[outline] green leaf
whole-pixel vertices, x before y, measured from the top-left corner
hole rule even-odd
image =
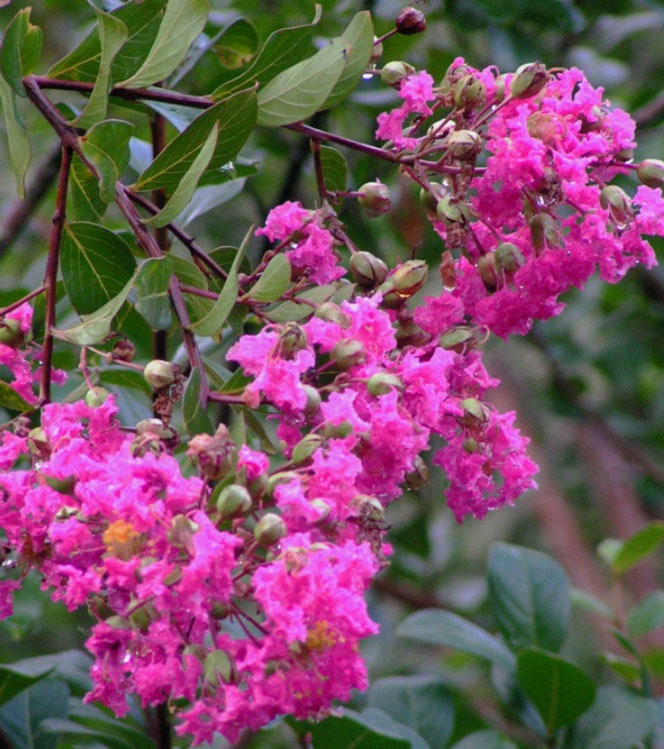
[[[566,634],[570,607],[569,583],[566,575],[559,563],[543,553],[504,543],[496,543],[491,546],[489,557],[488,583],[490,604],[497,623],[509,646],[516,651],[529,645],[536,645],[548,650],[559,651]]]
[[[183,396],[183,419],[185,430],[190,437],[201,433],[214,434],[214,428],[210,419],[201,404],[200,394],[201,384],[201,377],[199,367],[193,367],[186,384]]]
[[[7,135],[9,158],[16,176],[17,192],[21,199],[25,199],[25,176],[30,160],[30,145],[23,121],[16,107],[16,94],[0,74],[0,100],[4,113]]]
[[[627,622],[627,627],[629,632],[632,637],[640,637],[647,633],[664,625],[664,592],[658,591],[643,599],[629,611]]]
[[[37,668],[33,667],[30,663],[17,662],[9,665],[0,666],[0,705],[4,705],[14,698],[21,692],[47,676],[53,670],[52,666]]]
[[[80,314],[87,314],[93,312],[120,293],[125,285],[134,275],[136,264],[131,248],[120,236],[101,225],[87,222],[65,223],[62,237],[61,260],[62,275],[66,291],[75,310]]]
[[[339,747],[351,747],[355,749],[374,749],[378,746],[382,749],[428,749],[428,744],[410,728],[396,722],[387,713],[372,707],[364,709],[361,713],[345,708],[341,718],[329,718],[310,727],[314,746],[318,749],[339,749]]]
[[[14,17],[7,28],[3,38],[0,53],[0,71],[6,81],[17,95],[25,97],[26,93],[22,83],[22,78],[31,73],[38,64],[41,54],[43,39],[42,30],[37,26],[30,23],[30,16],[31,8],[27,7],[19,11]]]
[[[223,31],[214,45],[213,49],[223,66],[228,69],[235,69],[247,65],[255,56],[259,42],[258,34],[252,24],[243,17],[233,22]]]
[[[287,257],[283,254],[277,254],[270,261],[257,282],[249,291],[246,296],[258,302],[272,302],[280,298],[287,289],[290,283],[291,273],[291,266]]]
[[[141,66],[152,46],[161,23],[162,13],[166,0],[144,0],[140,3],[130,2],[119,7],[109,15],[125,24],[129,31],[129,35],[124,45],[113,61],[111,76],[113,80],[121,80],[130,76]],[[99,68],[101,56],[101,45],[97,30],[93,29],[76,48],[53,66],[48,73],[49,77],[89,82],[95,82]]]
[[[81,322],[63,330],[57,329],[52,329],[52,334],[59,339],[81,346],[87,346],[96,344],[104,340],[110,334],[112,321],[124,303],[133,285],[133,276],[118,295],[109,301],[92,314],[81,315]]]
[[[451,612],[438,609],[425,609],[412,614],[397,627],[397,635],[429,644],[453,648],[485,658],[508,670],[514,667],[514,656],[506,647],[486,631],[467,620]]]
[[[212,158],[217,142],[219,130],[218,124],[214,123],[206,140],[184,175],[170,198],[161,210],[155,215],[144,221],[149,225],[159,227],[165,226],[178,216],[188,205],[192,198],[199,180]]]
[[[335,149],[328,146],[320,146],[320,158],[324,183],[328,191],[336,191],[341,192],[346,190],[347,183],[348,165],[345,156]]]
[[[315,16],[311,23],[277,30],[268,37],[265,44],[250,67],[234,79],[224,82],[210,94],[210,98],[217,100],[221,99],[236,91],[246,88],[254,83],[264,84],[292,65],[302,60],[308,55],[314,27],[318,24],[321,14],[321,7],[317,4]]]
[[[603,659],[612,671],[624,681],[628,684],[632,684],[638,681],[641,675],[641,666],[633,661],[614,654],[608,651],[603,654]]]
[[[266,126],[282,126],[308,118],[321,108],[341,75],[350,49],[348,43],[342,38],[336,38],[313,56],[285,70],[258,92],[258,124]]]
[[[272,321],[281,323],[300,320],[314,313],[315,309],[308,305],[289,301],[286,301],[264,311]],[[296,295],[295,298],[304,299],[320,304],[330,300],[338,290],[337,286],[333,284],[329,284],[308,289]]]
[[[664,538],[664,521],[655,521],[642,529],[625,541],[621,542],[621,546],[613,558],[611,564],[613,571],[617,574],[623,574],[636,564],[656,550]]]
[[[208,165],[208,170],[218,169],[236,156],[253,129],[256,119],[256,96],[254,90],[240,92],[220,102],[201,114],[183,131],[174,138],[141,175],[134,186],[137,190],[175,189],[188,171],[215,124],[219,124],[220,131],[213,157]]]
[[[105,214],[108,204],[101,199],[98,182],[90,170],[81,160],[78,155],[74,153],[71,166],[69,183],[70,198],[67,209],[67,215],[74,221],[85,221],[98,222]]]
[[[570,590],[570,600],[572,605],[579,608],[600,614],[610,619],[614,617],[609,607],[600,600],[591,594],[577,588],[572,587]]]
[[[134,128],[132,124],[122,120],[110,119],[95,124],[80,141],[81,148],[86,158],[94,164],[99,173],[99,183],[100,199],[109,204],[115,197],[116,183],[120,178],[129,161],[130,156],[129,141]]]
[[[202,31],[206,23],[209,9],[207,0],[169,0],[158,33],[146,58],[138,70],[132,76],[115,85],[125,87],[129,86],[136,88],[149,86],[161,80],[173,72],[184,58],[190,46]]]
[[[165,330],[169,328],[172,322],[171,302],[168,290],[173,268],[172,263],[169,257],[147,259],[141,263],[136,278],[135,284],[138,295],[138,299],[135,305],[136,309],[154,330]]]
[[[262,451],[269,455],[274,455],[276,451],[262,423],[251,410],[245,408],[244,417],[246,426],[259,440]]]
[[[13,749],[56,749],[60,737],[42,732],[40,723],[47,718],[64,718],[68,715],[69,697],[69,688],[61,682],[53,680],[44,680],[19,694],[0,709],[0,726],[4,735],[10,742]]]
[[[549,736],[553,736],[560,727],[571,723],[575,720],[591,706],[595,698],[595,687],[591,679],[571,661],[536,648],[529,648],[518,654],[516,672],[519,685],[537,708],[545,724]]]
[[[115,57],[126,41],[129,33],[126,25],[115,17],[109,14],[97,10],[98,33],[100,40],[100,63],[94,86],[84,110],[74,123],[79,127],[86,128],[104,119],[106,115],[108,96],[111,85],[111,66]]]
[[[33,410],[34,406],[32,406],[24,400],[22,396],[17,393],[9,384],[3,381],[0,381],[0,406],[14,411],[23,412]]]
[[[62,718],[46,718],[40,726],[42,733],[49,735],[56,735],[63,741],[67,741],[70,747],[88,746],[103,747],[110,749],[133,749],[136,745],[126,739],[117,737],[103,730],[90,728],[82,725],[75,721]]]
[[[363,74],[369,65],[373,47],[374,34],[371,13],[367,10],[356,14],[347,28],[342,34],[342,38],[348,43],[350,51],[342,74],[324,104],[325,108],[334,107],[346,98],[355,89]]]
[[[609,686],[599,688],[594,705],[569,729],[564,744],[564,749],[624,749],[638,745],[645,740],[658,723],[659,709],[656,701],[642,697],[623,687]]]
[[[399,723],[410,726],[432,746],[444,746],[452,734],[454,726],[454,698],[445,683],[437,677],[430,676],[385,677],[372,683],[368,696],[370,706],[381,709]]]
[[[450,749],[517,749],[516,745],[504,735],[492,730],[483,730],[471,733],[466,736],[460,741],[454,744]]]
[[[243,176],[243,178],[235,179],[219,184],[202,186],[196,189],[188,206],[176,218],[175,223],[182,228],[186,227],[191,222],[215,208],[231,200],[243,190],[246,180]]]
[[[197,322],[191,323],[188,327],[198,335],[204,336],[216,333],[222,328],[236,301],[238,292],[238,283],[237,278],[239,267],[246,249],[253,233],[253,226],[247,233],[238,251],[223,288],[219,296],[208,313]]]

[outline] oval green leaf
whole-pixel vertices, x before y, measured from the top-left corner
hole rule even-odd
[[[291,266],[287,257],[283,254],[277,254],[270,261],[257,282],[249,291],[246,296],[258,302],[272,302],[280,298],[287,289],[290,284],[291,274]]]
[[[137,274],[135,284],[138,295],[135,307],[153,330],[165,330],[169,328],[172,322],[171,302],[168,290],[173,269],[170,257],[165,257],[159,258],[150,258],[142,262]]]

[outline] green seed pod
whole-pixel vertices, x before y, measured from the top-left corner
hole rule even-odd
[[[266,548],[276,543],[287,535],[287,530],[286,524],[280,516],[273,513],[267,513],[257,523],[254,530],[254,536],[260,545]]]
[[[508,242],[500,244],[495,251],[495,259],[498,266],[507,273],[515,273],[517,269],[525,264],[525,259],[517,246]]]
[[[142,435],[150,433],[162,439],[172,439],[175,435],[175,431],[164,425],[161,419],[152,418],[139,421],[136,426],[136,432],[138,435]]]
[[[449,135],[447,142],[447,152],[450,157],[459,161],[473,161],[482,150],[482,138],[478,133],[472,130],[456,130]]]
[[[99,386],[95,386],[87,391],[85,397],[85,402],[89,407],[96,408],[104,404],[111,393],[106,389]]]
[[[321,396],[317,389],[309,385],[302,385],[303,388],[306,394],[306,403],[304,411],[305,415],[310,418],[316,415],[320,408],[321,402]]]
[[[382,283],[387,276],[388,270],[387,266],[381,259],[370,253],[365,251],[354,252],[350,259],[350,268],[354,279],[360,286],[367,287],[372,287]]]
[[[496,78],[495,85],[496,86],[493,100],[494,104],[500,103],[504,100],[506,91],[506,74],[501,74]]]
[[[11,348],[20,348],[25,342],[25,336],[22,330],[19,320],[11,318],[5,318],[0,321],[0,343]]]
[[[343,312],[340,306],[332,302],[324,302],[315,311],[314,316],[327,322],[331,322],[339,325],[342,327],[347,328],[351,325],[351,321],[347,314]]]
[[[370,394],[375,397],[389,393],[392,389],[403,390],[405,386],[401,378],[396,375],[384,372],[375,374],[370,377],[367,383],[367,388]]]
[[[482,105],[486,98],[486,90],[484,85],[481,80],[471,74],[463,77],[456,84],[454,88],[454,101],[457,108],[465,110],[473,109]]]
[[[296,465],[304,462],[310,458],[320,446],[323,442],[323,438],[320,434],[310,433],[303,438],[300,442],[295,445],[292,452],[292,460]]]
[[[463,442],[463,448],[468,454],[473,454],[477,451],[479,446],[477,441],[471,437],[466,437]]]
[[[428,273],[428,266],[426,262],[422,260],[410,260],[405,262],[394,271],[389,280],[394,290],[400,295],[405,298],[409,298],[422,288],[426,281]]]
[[[345,371],[364,362],[366,358],[366,352],[362,343],[356,339],[346,338],[337,342],[330,353],[330,358],[335,364],[338,369]]]
[[[652,188],[664,188],[664,161],[656,159],[647,159],[639,163],[637,170],[637,175],[640,181],[645,185]]]
[[[154,359],[144,367],[144,377],[148,384],[155,390],[172,384],[175,382],[178,372],[178,368],[173,364],[167,361]]]
[[[550,78],[549,74],[545,65],[539,62],[525,63],[517,69],[512,79],[510,86],[510,91],[513,97],[521,99],[529,98],[535,95],[545,87]]]
[[[630,197],[617,185],[609,185],[602,190],[600,194],[600,203],[603,208],[608,209],[612,219],[619,224],[627,224],[633,216]]]
[[[323,437],[330,439],[344,439],[352,433],[353,429],[349,421],[344,421],[336,425],[330,423],[326,423],[323,428]]]
[[[381,73],[381,78],[382,82],[388,85],[397,87],[401,80],[415,72],[415,68],[411,65],[402,61],[392,61],[383,66]]]
[[[485,410],[481,402],[474,398],[466,398],[460,404],[466,415],[472,419],[479,421],[485,421],[487,417]]]
[[[537,213],[529,220],[529,225],[533,246],[538,254],[547,246],[551,247],[562,246],[564,243],[560,229],[555,219],[547,213]]]
[[[358,199],[359,204],[363,207],[369,217],[377,217],[386,213],[391,209],[392,203],[388,187],[379,181],[365,183],[360,187],[358,191],[360,195]]]
[[[252,508],[252,499],[250,493],[245,487],[238,484],[232,484],[225,487],[221,492],[217,500],[216,507],[217,511],[223,520],[234,516],[246,514]]]

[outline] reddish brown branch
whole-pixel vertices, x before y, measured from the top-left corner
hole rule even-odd
[[[0,317],[16,309],[26,302],[39,295],[46,290],[46,286],[43,284],[38,287],[38,288],[27,294],[21,298],[4,307],[0,309]]]

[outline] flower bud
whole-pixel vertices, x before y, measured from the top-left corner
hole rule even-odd
[[[143,419],[136,424],[136,433],[139,435],[152,434],[162,439],[170,439],[175,436],[175,431],[164,425],[161,419],[154,418],[150,419]]]
[[[383,51],[383,46],[382,42],[376,43],[379,38],[374,35],[373,40],[373,44],[370,59],[370,63],[374,64],[382,57]]]
[[[371,287],[381,284],[386,278],[388,271],[387,265],[381,259],[370,253],[365,251],[354,252],[350,259],[350,268],[354,279],[360,286]]]
[[[351,500],[350,505],[357,510],[360,517],[375,521],[382,521],[384,517],[384,508],[381,502],[375,496],[363,494],[358,494]]]
[[[325,423],[323,430],[323,437],[330,439],[343,439],[349,436],[353,430],[352,426],[349,421],[344,421],[335,425],[331,423]]]
[[[351,321],[347,314],[336,304],[332,302],[324,302],[315,311],[314,316],[325,321],[337,324],[344,328],[350,327]]]
[[[202,473],[207,479],[216,480],[221,478],[229,473],[232,467],[237,446],[231,437],[228,428],[221,423],[217,429],[214,435],[204,434],[196,435],[190,439],[186,454],[196,460]]]
[[[452,158],[459,161],[470,161],[475,159],[482,149],[482,138],[477,132],[470,130],[456,130],[449,135],[447,142],[447,154]]]
[[[429,470],[426,464],[420,456],[416,456],[413,462],[413,469],[406,475],[405,480],[407,487],[412,490],[418,490],[427,483],[428,483],[430,476]]]
[[[398,87],[400,81],[415,72],[415,68],[411,65],[402,61],[393,61],[385,64],[381,71],[381,79],[383,83],[394,87]]]
[[[420,189],[419,196],[420,203],[424,206],[428,214],[435,218],[439,197],[429,190],[424,187]]]
[[[523,99],[531,97],[535,95],[545,87],[549,80],[550,76],[545,65],[538,62],[532,62],[520,66],[516,71],[512,79],[510,86],[511,95],[515,98]]]
[[[481,80],[471,74],[465,76],[458,81],[454,88],[454,102],[457,108],[465,110],[473,109],[483,104],[486,98],[486,90],[484,85]]]
[[[89,407],[96,408],[104,404],[107,399],[110,395],[110,392],[106,389],[99,386],[95,386],[87,391],[85,397],[85,402]]]
[[[327,519],[331,512],[331,508],[330,504],[321,498],[316,498],[311,501],[311,506],[318,510],[320,514],[319,518],[314,522],[319,523],[324,523]]]
[[[488,418],[484,407],[480,401],[471,397],[463,400],[460,404],[464,411],[464,423],[474,424],[478,421],[484,422]]]
[[[38,459],[44,459],[49,457],[50,453],[50,448],[47,436],[42,426],[31,429],[27,436],[27,445],[30,453]]]
[[[426,281],[428,273],[428,267],[426,262],[422,260],[410,260],[397,267],[388,280],[395,292],[404,299],[410,298],[422,288]]]
[[[172,384],[175,382],[178,372],[177,366],[167,361],[155,359],[148,363],[144,369],[144,377],[148,384],[155,390]]]
[[[633,215],[630,198],[621,188],[616,185],[609,185],[602,190],[600,194],[600,204],[604,209],[608,209],[611,217],[617,224],[623,225],[629,222]]]
[[[305,332],[296,322],[289,322],[284,325],[279,335],[278,344],[278,351],[281,358],[289,360],[293,358],[297,352],[306,348],[308,344]]]
[[[20,348],[25,342],[25,336],[21,327],[20,321],[12,318],[5,318],[0,320],[0,343],[11,348]]]
[[[614,154],[614,160],[621,162],[631,162],[635,156],[634,149],[628,148],[624,148]]]
[[[304,411],[305,415],[310,418],[316,415],[320,408],[321,402],[321,396],[317,389],[309,385],[302,385],[306,395],[306,403]]]
[[[252,508],[252,500],[248,491],[245,487],[238,484],[231,484],[222,490],[217,500],[216,507],[217,511],[223,520],[238,515],[246,514]]]
[[[210,614],[213,619],[218,620],[222,620],[226,618],[231,614],[233,610],[231,606],[221,601],[213,601],[210,607]]]
[[[473,332],[471,328],[462,326],[451,329],[439,337],[439,346],[445,350],[453,349],[469,341],[473,336]]]
[[[479,446],[477,440],[471,437],[466,437],[463,442],[463,448],[468,454],[473,454],[477,451]]]
[[[639,164],[637,168],[637,175],[640,181],[645,185],[652,188],[664,188],[664,161],[653,159],[646,159]]]
[[[465,64],[457,65],[455,66],[453,62],[448,68],[441,82],[440,88],[442,93],[452,92],[459,80],[473,72],[469,66]]]
[[[366,183],[360,187],[358,191],[360,194],[358,201],[365,210],[369,217],[377,217],[388,212],[392,205],[388,187],[377,180],[378,181]]]
[[[430,340],[430,335],[424,332],[415,322],[412,318],[406,320],[401,319],[397,321],[395,335],[398,347],[402,348],[406,346],[425,346]]]
[[[366,352],[362,343],[356,339],[346,338],[337,342],[330,353],[330,358],[335,364],[337,368],[344,371],[349,369],[364,362],[366,358]]]
[[[310,433],[303,438],[300,442],[295,445],[292,452],[292,459],[293,463],[298,464],[302,463],[309,459],[321,445],[323,441],[323,437],[319,434],[314,433]]]
[[[274,495],[274,491],[279,485],[290,482],[299,478],[299,475],[293,471],[282,471],[277,473],[276,473],[269,477],[266,489],[266,494],[271,497]]]
[[[440,220],[447,224],[452,223],[460,223],[469,218],[469,213],[465,202],[456,200],[450,196],[447,196],[438,201],[437,208],[437,215]]]
[[[516,272],[519,268],[525,264],[525,260],[522,254],[516,245],[508,242],[504,242],[497,247],[494,254],[496,262],[499,268],[509,274]]]
[[[493,103],[496,104],[501,103],[505,99],[506,87],[506,74],[500,74],[495,81],[495,90],[494,94]]]
[[[133,361],[136,353],[136,349],[133,343],[127,339],[123,339],[116,342],[111,351],[112,357],[117,360],[128,362]]]
[[[171,519],[171,523],[167,533],[167,539],[170,544],[177,548],[183,548],[191,551],[193,545],[193,537],[199,529],[199,525],[182,514],[178,514]]]
[[[371,395],[376,397],[389,393],[393,388],[402,391],[405,386],[401,378],[396,375],[385,372],[372,375],[367,382],[367,389]]]
[[[230,682],[232,674],[232,665],[229,656],[222,650],[213,650],[206,655],[203,670],[205,680],[213,687],[216,688],[220,686],[222,682]]]
[[[75,475],[59,478],[42,474],[45,482],[50,488],[59,493],[70,496],[74,495],[74,491],[77,480]]]
[[[499,284],[499,278],[495,258],[493,253],[487,253],[479,258],[477,265],[477,268],[481,279],[486,289],[490,291],[495,291]]]
[[[537,213],[529,220],[529,225],[533,247],[538,255],[547,246],[552,247],[561,246],[565,245],[558,225],[554,218],[548,214],[544,213]]]
[[[281,517],[273,513],[267,513],[257,523],[254,530],[254,537],[262,547],[268,547],[276,543],[287,535],[287,528],[285,523]]]
[[[426,19],[425,15],[422,11],[411,6],[406,6],[397,17],[395,26],[399,34],[410,35],[421,33],[426,30]]]

